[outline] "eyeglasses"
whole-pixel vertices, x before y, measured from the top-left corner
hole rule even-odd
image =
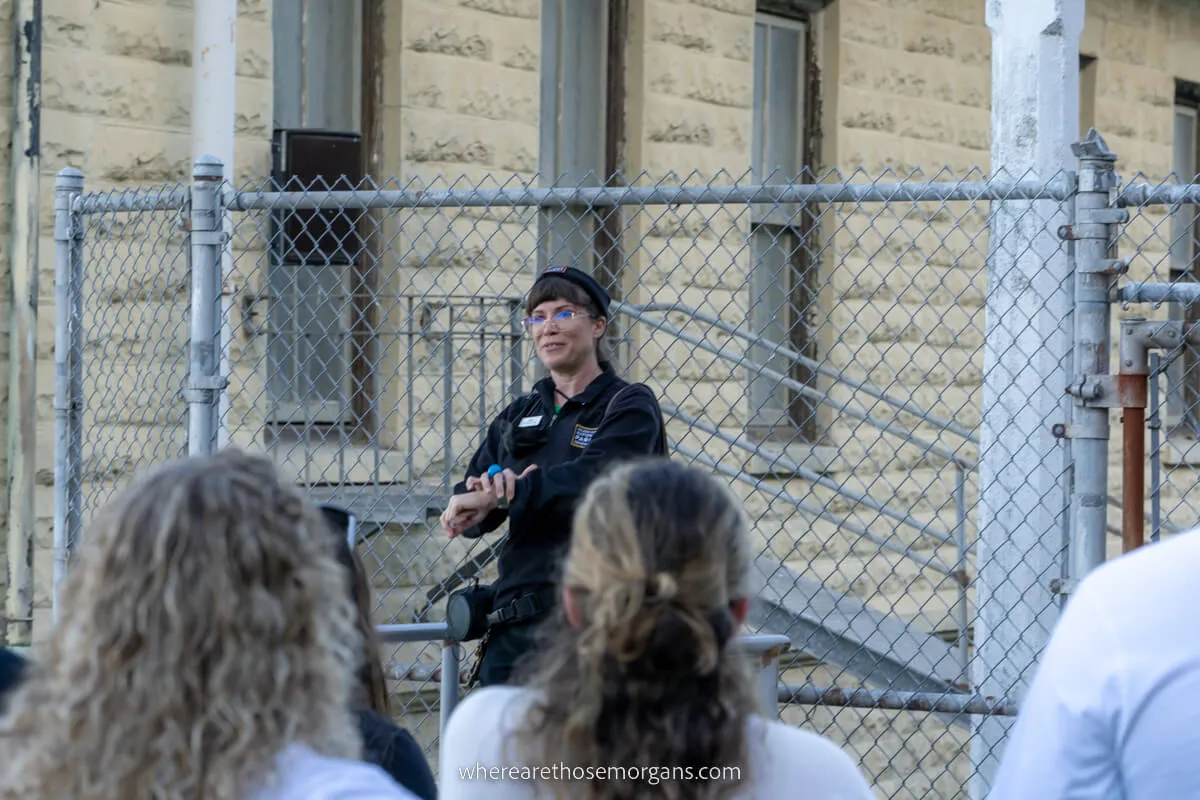
[[[591,318],[591,315],[581,311],[571,310],[564,310],[554,314],[549,317],[541,316],[534,316],[528,317],[523,320],[523,325],[528,329],[532,329],[540,326],[547,321],[552,321],[558,324],[566,323],[577,318]]]

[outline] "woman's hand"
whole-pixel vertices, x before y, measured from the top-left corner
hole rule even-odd
[[[516,488],[516,481],[524,477],[537,468],[537,464],[528,466],[519,476],[511,469],[505,469],[492,476],[485,474],[476,479],[468,478],[467,485],[470,489],[473,479],[481,490],[494,496],[497,500],[503,496],[509,503],[514,499]]]
[[[453,495],[441,517],[441,525],[450,538],[454,538],[464,530],[478,524],[492,511],[497,508],[501,497],[511,502],[515,495],[515,485],[517,480],[538,467],[530,464],[519,476],[510,468],[494,475],[468,476],[465,481],[466,493]]]
[[[441,517],[441,524],[450,539],[457,537],[462,531],[481,522],[496,506],[497,500],[493,495],[480,491],[471,491],[462,494],[452,495]]]

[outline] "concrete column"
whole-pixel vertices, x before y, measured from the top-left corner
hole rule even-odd
[[[978,694],[1021,701],[1060,608],[1049,582],[1061,577],[1066,507],[1063,486],[1063,445],[1052,433],[1053,425],[1068,421],[1069,403],[1064,393],[1072,349],[1071,265],[1056,229],[1069,221],[1066,204],[1055,201],[993,202],[989,236],[981,445],[977,601],[972,688]],[[1049,181],[1075,167],[1070,145],[1076,140],[1079,125],[1078,42],[1084,19],[1084,0],[988,0],[987,23],[992,34],[992,175],[1012,179]],[[976,716],[971,751],[970,798],[985,798],[1002,753],[1011,718]]]

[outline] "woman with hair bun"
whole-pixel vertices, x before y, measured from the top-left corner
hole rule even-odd
[[[749,524],[743,508],[727,487],[696,468],[658,459],[619,466],[592,484],[578,507],[563,573],[561,611],[547,624],[538,653],[520,687],[489,687],[472,693],[456,708],[440,742],[440,798],[528,798],[728,800],[791,797],[867,800],[875,796],[850,758],[826,738],[760,716],[750,661],[730,646],[749,608],[747,581],[751,559]]]

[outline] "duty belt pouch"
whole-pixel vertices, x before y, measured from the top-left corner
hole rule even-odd
[[[475,585],[459,590],[449,595],[446,608],[446,620],[450,638],[459,641],[471,641],[481,638],[488,630],[488,615],[492,612],[495,595],[493,587],[486,585]]]

